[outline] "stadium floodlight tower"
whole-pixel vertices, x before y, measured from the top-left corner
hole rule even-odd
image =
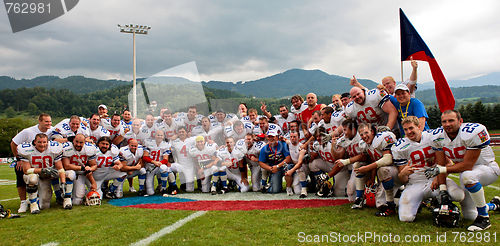
[[[136,54],[135,35],[138,34],[144,34],[146,35],[151,28],[150,26],[136,25],[132,24],[128,25],[122,25],[118,24],[118,26],[120,30],[120,32],[125,33],[129,33],[133,34],[133,92],[132,113],[133,117],[137,117],[137,108],[136,77]]]

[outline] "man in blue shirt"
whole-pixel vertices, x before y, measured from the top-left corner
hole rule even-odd
[[[409,116],[416,116],[419,120],[419,126],[423,132],[424,131],[430,129],[426,121],[428,117],[426,110],[423,103],[419,100],[411,97],[410,90],[406,85],[402,84],[398,84],[395,89],[395,96],[390,96],[390,100],[398,111],[398,115],[397,119],[400,131],[400,136],[404,138],[404,131],[400,122],[405,118]]]
[[[268,144],[264,146],[261,150],[259,157],[259,164],[261,168],[270,173],[269,181],[270,185],[268,192],[273,193],[279,193],[282,188],[282,180],[284,173],[284,168],[287,163],[292,163],[288,148],[286,143],[279,140],[278,129],[271,129],[271,126],[267,133]]]

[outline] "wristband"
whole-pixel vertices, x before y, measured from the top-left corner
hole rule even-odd
[[[59,174],[64,173],[65,173],[65,170],[62,168],[58,170],[58,172]]]
[[[437,165],[438,169],[439,169],[439,173],[442,174],[443,173],[447,173],[447,168],[443,166]]]
[[[441,184],[439,187],[440,191],[446,191],[447,189],[447,188],[446,184]]]
[[[346,165],[350,165],[351,163],[349,158],[347,159],[340,159],[339,161],[345,166]]]
[[[29,174],[34,174],[35,168],[29,168],[26,173]]]

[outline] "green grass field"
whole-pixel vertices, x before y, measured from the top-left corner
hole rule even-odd
[[[350,203],[342,206],[314,208],[273,210],[233,211],[210,211],[190,221],[170,234],[167,234],[152,242],[151,245],[172,245],[176,244],[187,245],[286,245],[309,244],[338,244],[338,235],[344,244],[357,244],[360,238],[371,244],[385,244],[391,236],[392,241],[407,244],[404,240],[408,239],[415,244],[420,244],[419,241],[429,244],[439,244],[436,239],[439,234],[442,240],[446,234],[446,243],[483,244],[487,237],[492,245],[497,245],[500,240],[500,214],[490,212],[492,227],[485,232],[475,233],[467,233],[464,227],[452,229],[434,227],[431,221],[431,213],[424,208],[414,223],[404,223],[399,221],[397,216],[386,218],[374,217],[376,210],[367,208],[355,211],[350,209]],[[40,245],[50,243],[59,243],[59,245],[126,245],[139,241],[164,228],[194,213],[193,211],[177,211],[116,207],[109,204],[105,199],[100,207],[77,206],[70,210],[64,210],[53,202],[50,209],[44,210],[38,215],[24,214],[22,218],[0,220],[0,245]],[[0,201],[4,207],[17,211],[19,199],[5,200],[18,197],[14,184],[0,186]],[[15,175],[13,169],[2,163],[0,167],[0,180],[15,180]],[[484,189],[487,202],[495,195],[500,195],[500,190],[489,187]],[[500,158],[500,148],[495,148],[497,162]],[[500,188],[500,179],[492,185]],[[357,238],[358,234],[362,236],[373,236]],[[316,238],[324,241],[314,242]],[[464,221],[467,226],[471,221]],[[315,238],[314,235],[325,236]]]

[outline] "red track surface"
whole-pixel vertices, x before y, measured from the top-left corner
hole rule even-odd
[[[346,199],[312,199],[308,200],[271,200],[249,201],[242,201],[238,200],[234,201],[202,201],[180,202],[174,202],[159,204],[145,204],[126,206],[129,207],[155,209],[184,210],[223,210],[227,211],[242,210],[262,210],[285,209],[291,209],[313,207],[335,206],[344,204],[350,202]]]

